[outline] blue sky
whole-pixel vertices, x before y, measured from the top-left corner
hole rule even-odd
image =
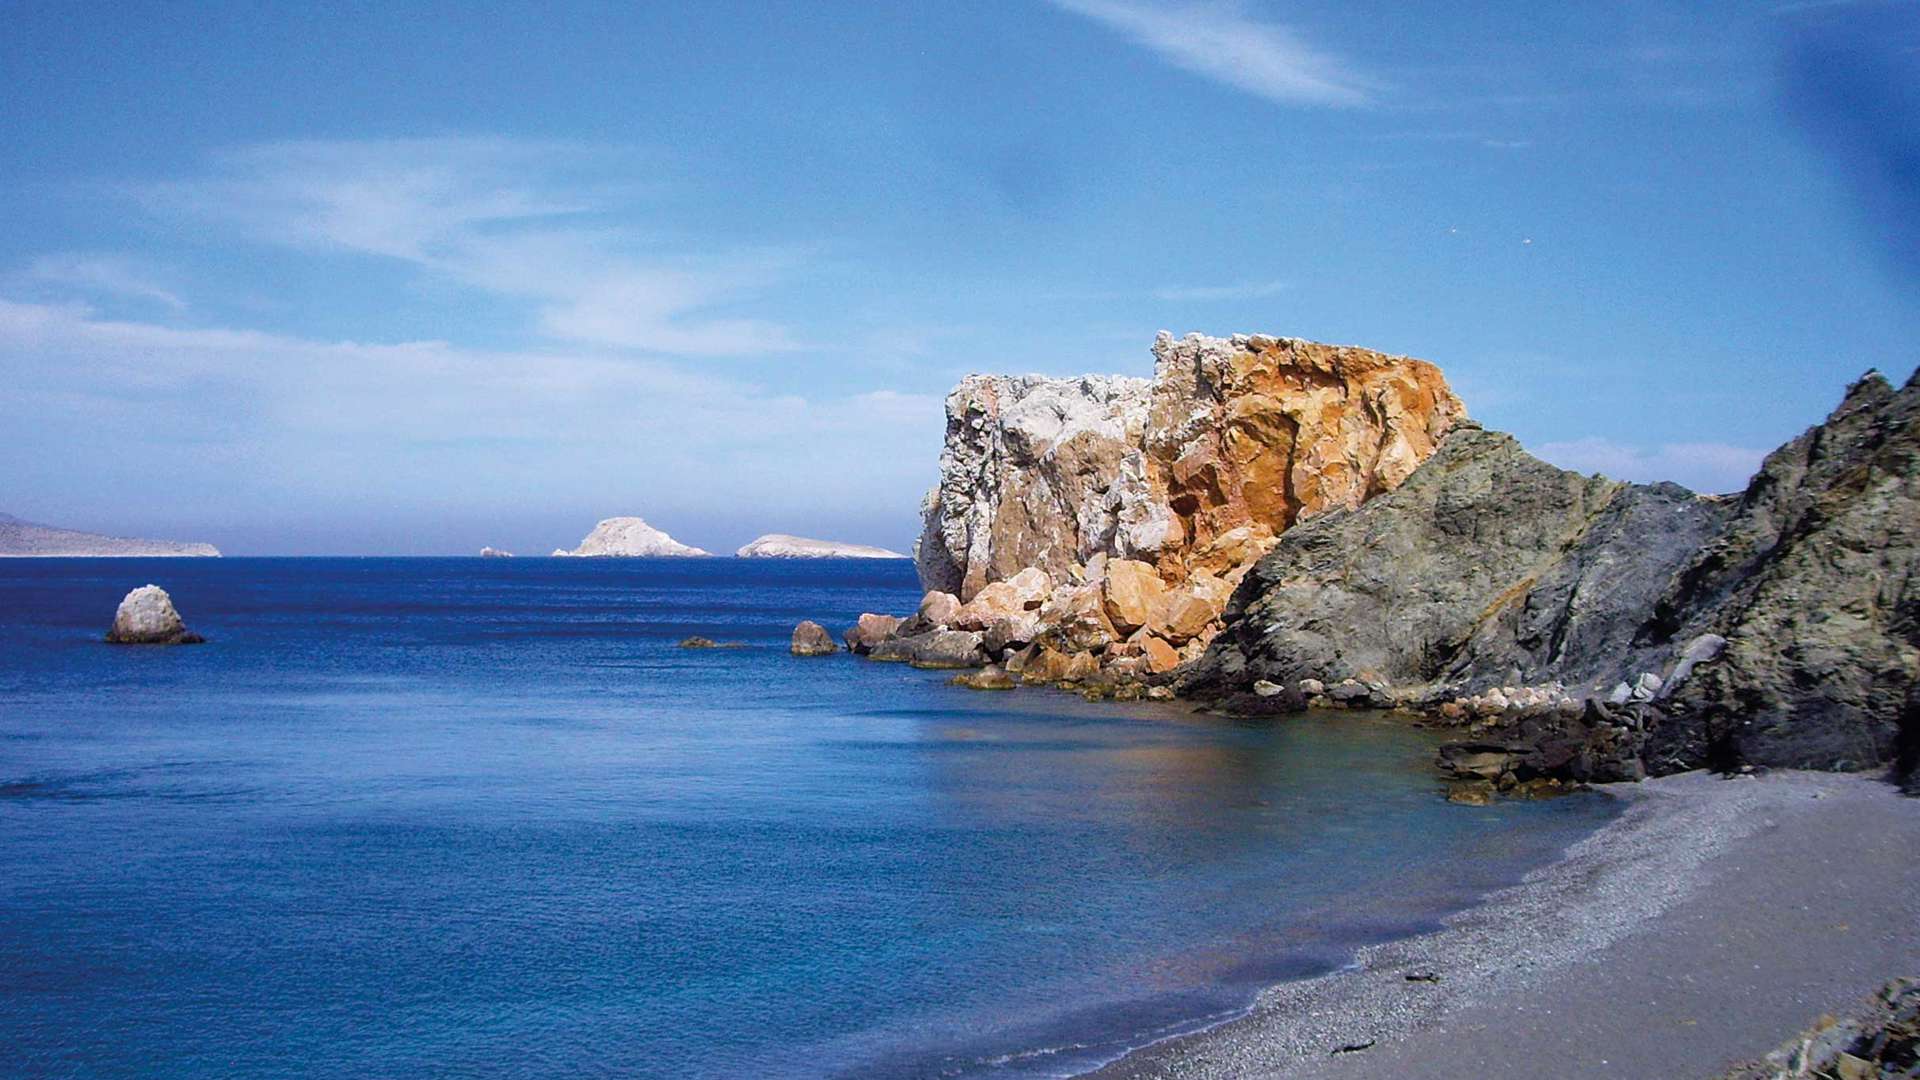
[[[770,530],[905,546],[938,461],[941,396],[969,371],[1149,374],[1155,330],[1281,333],[1411,354],[1440,363],[1475,416],[1565,466],[1730,490],[1770,448],[1824,415],[1850,379],[1874,365],[1903,379],[1920,357],[1920,4],[1909,1],[1416,5],[1319,0],[1192,4],[1123,0],[979,4],[548,5],[482,15],[471,5],[164,5],[21,4],[1,37],[0,254],[0,511],[76,527],[208,539],[235,553],[435,553],[571,545],[601,516],[636,512],[685,541],[723,550]]]

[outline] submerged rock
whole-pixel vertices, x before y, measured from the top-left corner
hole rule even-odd
[[[790,645],[790,650],[793,655],[807,657],[831,655],[837,653],[839,649],[830,632],[819,623],[808,620],[798,624],[792,634]]]
[[[130,591],[118,606],[105,641],[116,644],[159,644],[166,645],[203,643],[205,638],[188,630],[174,606],[168,593],[156,585],[150,584]]]
[[[990,664],[977,671],[956,675],[950,680],[951,684],[977,690],[1010,690],[1016,687],[1015,681],[1000,665]]]

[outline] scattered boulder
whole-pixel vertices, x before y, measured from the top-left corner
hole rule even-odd
[[[166,591],[155,585],[149,584],[129,591],[118,607],[105,641],[116,644],[152,644],[171,645],[203,643],[205,639],[187,629]]]
[[[950,682],[955,685],[977,690],[1010,690],[1016,688],[1016,683],[1004,668],[996,664],[990,664],[976,671],[964,673],[953,677]]]
[[[714,649],[720,647],[719,643],[706,637],[695,635],[686,638],[679,642],[679,647],[685,649]]]
[[[960,600],[951,593],[935,590],[925,593],[916,613],[907,619],[897,630],[903,636],[913,636],[948,627],[953,623],[962,606]]]
[[[988,652],[997,655],[1003,654],[1006,650],[1026,645],[1037,639],[1044,627],[1037,612],[1022,611],[997,617],[985,630],[983,644]]]
[[[1075,652],[1101,649],[1120,637],[1106,615],[1102,587],[1093,585],[1062,587],[1056,590],[1041,609],[1040,618],[1045,628],[1039,639],[1064,651]]]
[[[878,661],[905,662],[920,668],[971,668],[983,666],[986,662],[981,647],[983,636],[980,632],[933,630],[922,634],[896,636],[875,646],[869,654],[869,658]]]
[[[790,651],[794,656],[809,657],[832,655],[838,652],[839,648],[829,631],[819,623],[808,620],[798,624],[793,632],[790,645]]]
[[[1155,569],[1147,563],[1128,559],[1112,559],[1107,562],[1103,594],[1104,610],[1114,629],[1123,634],[1130,634],[1155,621],[1163,608],[1166,586]]]
[[[856,625],[848,629],[843,635],[843,642],[848,650],[858,655],[867,656],[875,647],[897,635],[905,620],[894,616],[872,613],[863,613],[858,619]]]

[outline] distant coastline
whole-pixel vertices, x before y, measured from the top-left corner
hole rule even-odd
[[[221,551],[209,543],[123,537],[92,533],[25,521],[7,514],[0,514],[0,558],[123,557],[221,557]]]

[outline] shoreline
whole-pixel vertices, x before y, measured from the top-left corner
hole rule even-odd
[[[1082,1076],[1086,1080],[1273,1077],[1704,1077],[1765,1054],[1824,1013],[1845,1011],[1892,977],[1920,973],[1920,801],[1904,797],[1880,775],[1776,771],[1732,780],[1697,772],[1596,789],[1627,804],[1618,818],[1568,848],[1559,859],[1451,918],[1439,932],[1367,947],[1338,973],[1268,987],[1245,1013],[1216,1025],[1140,1047]],[[1439,975],[1439,981],[1409,981],[1408,974]]]

